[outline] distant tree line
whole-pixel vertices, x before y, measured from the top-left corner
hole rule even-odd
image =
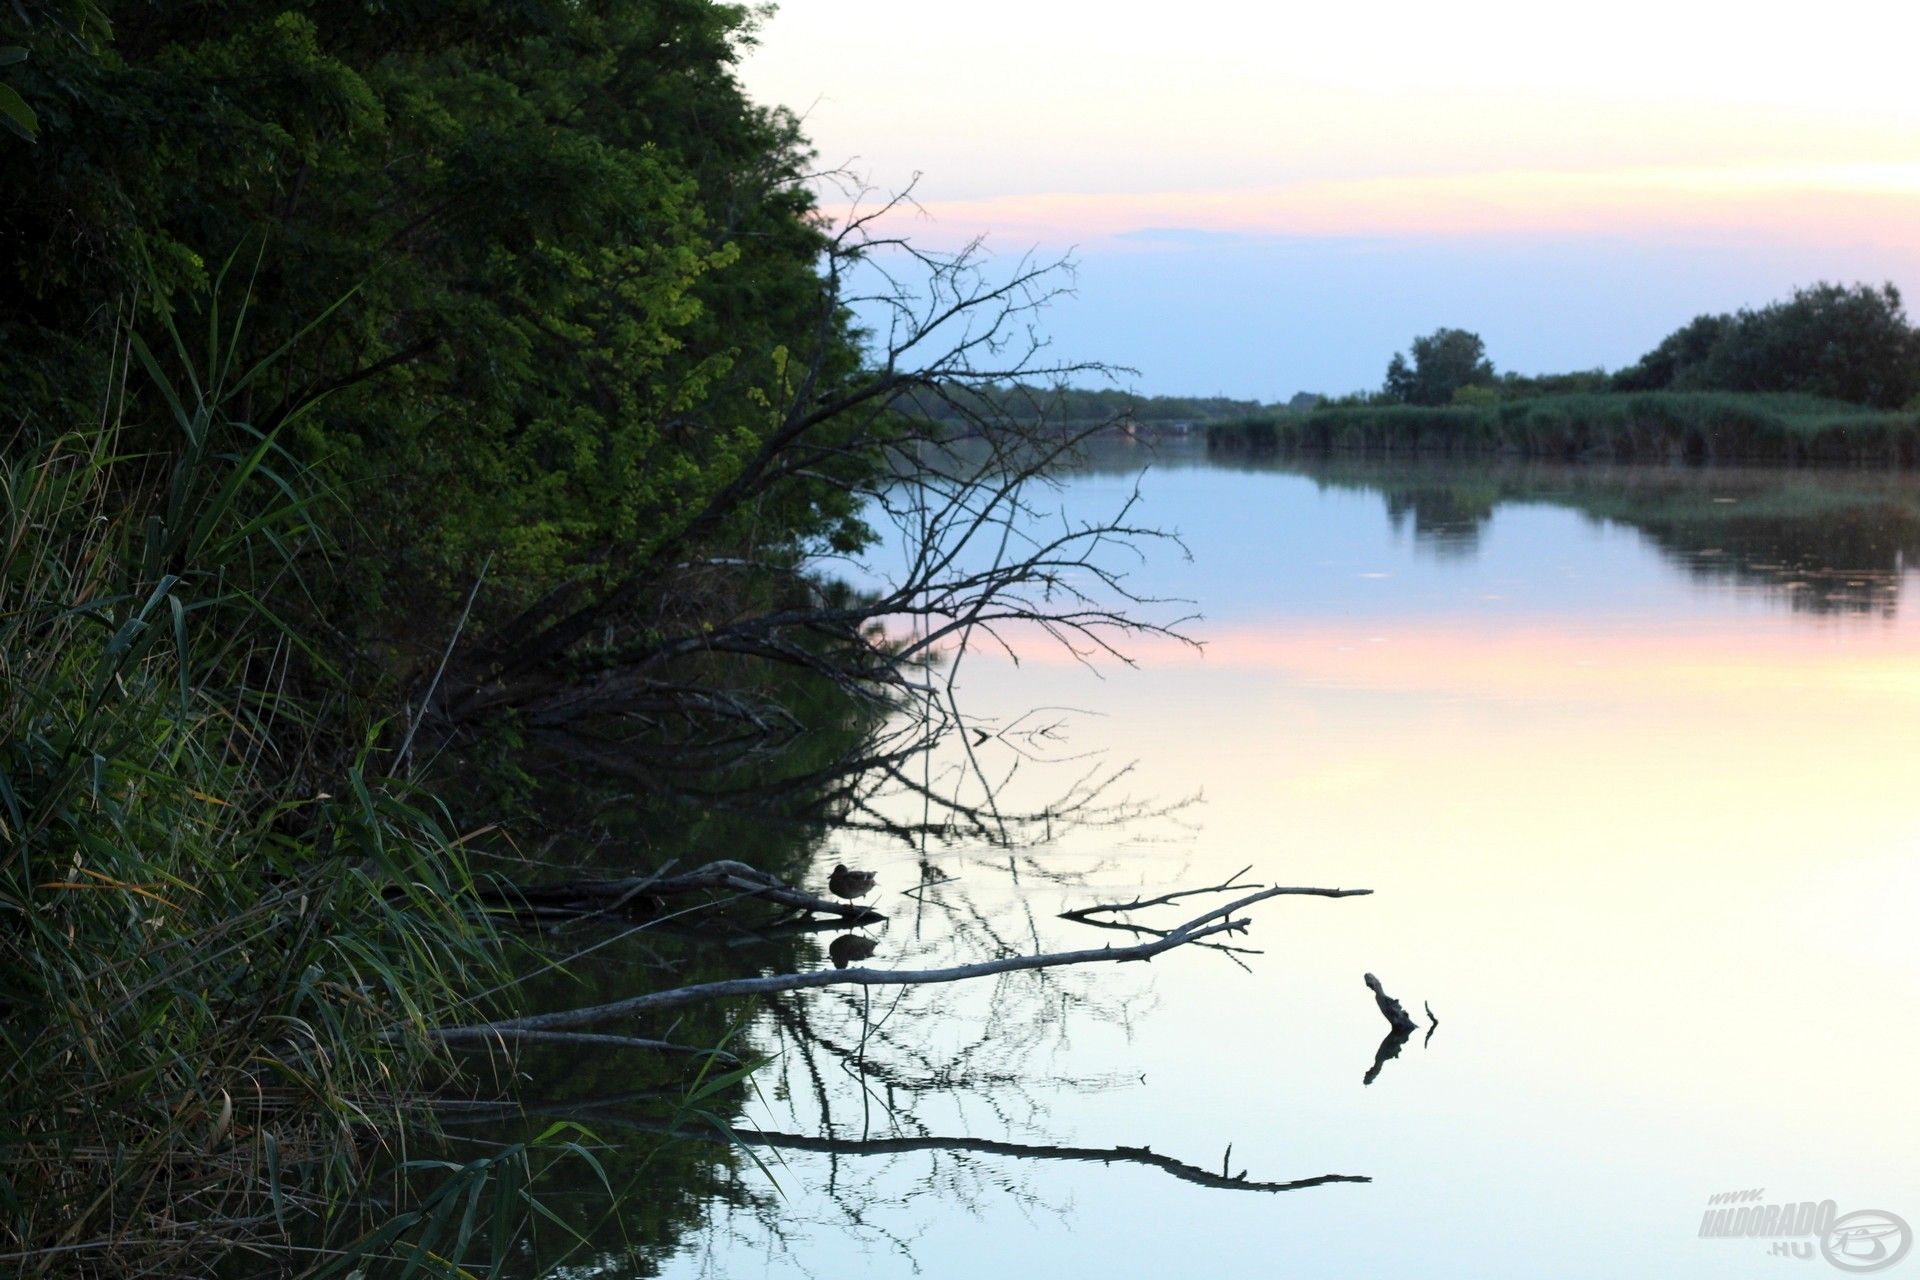
[[[1145,423],[1200,422],[1235,419],[1262,410],[1261,402],[1217,396],[1148,396],[1117,388],[1086,388],[1017,382],[921,390],[902,400],[900,409],[935,422],[960,422],[980,412],[1069,426],[1123,420]]]
[[[1675,331],[1634,364],[1611,374],[1602,369],[1535,376],[1496,373],[1478,333],[1445,327],[1414,340],[1408,352],[1391,357],[1380,392],[1346,398],[1346,402],[1435,406],[1554,395],[1657,390],[1797,393],[1885,409],[1907,406],[1920,394],[1920,333],[1907,320],[1899,291],[1890,283],[1879,287],[1822,283],[1796,290],[1788,300],[1729,314],[1702,314]]]
[[[1800,392],[1881,408],[1902,408],[1920,392],[1920,334],[1908,323],[1899,291],[1890,283],[1877,287],[1821,283],[1795,291],[1790,299],[1753,310],[1697,316],[1612,380],[1619,390],[1699,390]]]
[[[1879,408],[1908,407],[1920,394],[1920,331],[1909,325],[1897,287],[1819,283],[1758,309],[1698,316],[1671,334],[1636,362],[1615,372],[1601,368],[1528,375],[1495,369],[1481,335],[1462,328],[1442,327],[1412,341],[1407,352],[1392,355],[1380,390],[1329,398],[1305,391],[1271,404],[1220,396],[1147,396],[1115,388],[1053,387],[1024,383],[920,391],[901,407],[933,422],[958,422],[968,417],[968,406],[1030,420],[1066,425],[1127,419],[1139,423],[1213,423],[1333,406],[1380,405],[1477,405],[1529,398],[1654,390],[1795,393]]]

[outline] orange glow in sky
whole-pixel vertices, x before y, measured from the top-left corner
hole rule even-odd
[[[1145,232],[1155,248],[1180,241],[1164,232],[1196,232],[1243,236],[1410,236],[1503,234],[1580,236],[1675,235],[1735,229],[1753,236],[1801,241],[1837,237],[1889,246],[1904,253],[1920,247],[1920,165],[1838,165],[1651,168],[1613,171],[1528,171],[1306,180],[1277,186],[1209,191],[1041,193],[923,202],[935,238],[989,229],[1015,243],[1083,244]]]
[[[1501,0],[1308,6],[1201,0],[1167,11],[977,0],[964,8],[857,0],[784,0],[741,66],[750,93],[799,112],[824,169],[884,193],[911,186],[925,215],[899,218],[891,229],[942,249],[986,235],[997,252],[1074,249],[1082,264],[1079,299],[1048,315],[1062,354],[1139,367],[1143,390],[1280,397],[1302,388],[1338,392],[1376,384],[1389,352],[1444,322],[1481,331],[1497,366],[1525,373],[1622,366],[1696,313],[1764,304],[1820,279],[1920,286],[1920,97],[1911,93],[1911,51],[1920,45],[1920,6],[1835,0],[1810,13],[1689,0],[1625,0],[1600,10]]]

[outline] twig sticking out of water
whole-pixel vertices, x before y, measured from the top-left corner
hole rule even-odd
[[[1370,1085],[1378,1076],[1386,1061],[1396,1057],[1417,1026],[1398,1000],[1386,994],[1380,982],[1372,973],[1364,974],[1364,982],[1374,993],[1378,1007],[1390,1024],[1390,1031],[1377,1048],[1373,1064],[1363,1079],[1363,1085]]]

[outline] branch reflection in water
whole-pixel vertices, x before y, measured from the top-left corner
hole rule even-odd
[[[1016,1160],[1138,1165],[1156,1169],[1184,1182],[1216,1190],[1274,1193],[1302,1190],[1337,1183],[1367,1183],[1373,1180],[1365,1175],[1325,1174],[1286,1181],[1254,1181],[1245,1169],[1228,1173],[1231,1146],[1219,1173],[1139,1146],[1082,1147],[1040,1143],[1024,1143],[951,1135],[868,1138],[845,1138],[732,1127],[723,1133],[676,1127],[667,1122],[627,1116],[588,1103],[561,1110],[542,1111],[543,1116],[584,1120],[591,1128],[616,1129],[702,1141],[851,1157],[900,1155],[930,1151],[958,1156],[979,1155]]]
[[[524,1110],[468,1110],[454,1130],[488,1138],[568,1116],[594,1132],[607,1184],[582,1168],[554,1207],[585,1247],[555,1239],[534,1260],[537,1273],[590,1247],[603,1274],[647,1274],[707,1233],[738,1231],[743,1213],[764,1247],[779,1249],[808,1223],[795,1186],[833,1206],[832,1230],[911,1252],[897,1224],[915,1220],[910,1202],[931,1194],[945,1206],[984,1206],[983,1196],[1011,1194],[1030,1210],[1064,1213],[1024,1170],[1059,1161],[1147,1167],[1207,1189],[1278,1192],[1367,1179],[1343,1172],[1264,1182],[1224,1162],[1218,1172],[1140,1147],[1061,1142],[1057,1103],[1142,1083],[1124,1048],[1135,1020],[1154,1006],[1141,964],[1013,971],[927,993],[908,987],[830,986],[771,994],[749,1009],[709,1002],[608,1025],[633,1036],[524,1037],[513,1044]],[[751,775],[706,780],[688,805],[659,805],[639,824],[619,789],[563,808],[599,836],[554,861],[568,867],[618,862],[617,910],[536,919],[565,978],[542,990],[535,1008],[572,1011],[664,989],[758,973],[857,977],[860,963],[879,958],[879,974],[1020,960],[1085,947],[1074,935],[1090,926],[1127,929],[1128,945],[1080,953],[1110,961],[1135,948],[1225,946],[1251,899],[1305,891],[1259,886],[1240,873],[1222,884],[1168,893],[1161,882],[1118,904],[1093,891],[1129,870],[1110,850],[1155,845],[1151,874],[1178,878],[1179,859],[1162,857],[1189,801],[1146,801],[1124,793],[1130,769],[1073,750],[1074,713],[1057,707],[994,723],[961,720],[950,701],[942,713],[891,718],[850,736],[841,750],[767,787]],[[805,909],[836,863],[876,870],[880,919],[857,925]],[[775,893],[731,870],[734,886],[697,867],[635,872],[658,846],[732,854],[785,879],[792,891]],[[1096,1028],[1113,1028],[1116,1050],[1095,1073],[1052,1068]],[[723,1048],[726,1057],[646,1053],[645,1041]],[[662,904],[652,891],[677,878],[700,889]],[[824,1169],[795,1176],[779,1154],[824,1159]],[[1179,904],[1206,892],[1224,902],[1206,914]],[[1164,926],[1134,916],[1172,906]],[[858,1175],[840,1162],[853,1156],[875,1161]],[[1237,964],[1258,952],[1236,946],[1223,953]]]

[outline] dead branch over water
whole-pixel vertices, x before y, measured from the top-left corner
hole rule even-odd
[[[1117,904],[1101,904],[1060,912],[1060,918],[1091,924],[1089,917],[1098,914],[1120,914],[1158,905],[1169,904],[1180,899],[1205,894],[1247,889],[1259,889],[1265,886],[1242,883],[1239,878],[1252,869],[1250,864],[1220,885],[1175,891],[1152,898],[1136,899],[1130,902]]]
[[[682,524],[641,547],[609,548],[605,580],[566,582],[491,629],[485,640],[454,654],[421,694],[418,720],[442,738],[506,709],[518,714],[532,743],[633,768],[633,751],[608,745],[607,732],[701,724],[696,743],[720,734],[736,752],[799,732],[791,713],[742,684],[709,678],[720,669],[784,668],[816,675],[858,698],[885,704],[930,697],[922,665],[980,639],[1011,652],[1015,632],[1043,636],[1082,662],[1101,657],[1131,662],[1120,646],[1127,637],[1156,636],[1184,642],[1185,603],[1142,596],[1128,581],[1146,546],[1178,539],[1137,519],[1138,492],[1098,518],[1068,518],[1042,501],[1056,470],[1110,423],[1061,428],[1041,397],[986,392],[1121,372],[1103,365],[1052,360],[1034,317],[1071,285],[1071,263],[1026,257],[999,273],[977,242],[947,254],[918,248],[881,225],[913,204],[907,192],[854,211],[829,239],[822,263],[827,288],[811,340],[796,347],[798,377],[759,446]],[[742,513],[823,487],[840,489],[877,526],[892,524],[913,550],[884,584],[856,593],[827,586],[848,557],[826,548],[735,545]],[[824,377],[821,366],[846,308],[876,315],[868,367],[849,380]],[[684,678],[688,661],[702,663],[703,678]]]
[[[938,969],[920,970],[832,969],[725,980],[651,992],[606,1003],[436,1031],[439,1036],[468,1039],[530,1031],[566,1029],[675,1008],[707,1000],[766,995],[780,992],[843,985],[870,987],[928,985],[962,981],[1013,972],[1102,963],[1147,961],[1161,954],[1220,934],[1245,933],[1252,919],[1234,914],[1256,903],[1284,895],[1336,898],[1369,895],[1372,890],[1280,886],[1263,889],[1209,910],[1151,940],[1134,945],[1020,955]]]

